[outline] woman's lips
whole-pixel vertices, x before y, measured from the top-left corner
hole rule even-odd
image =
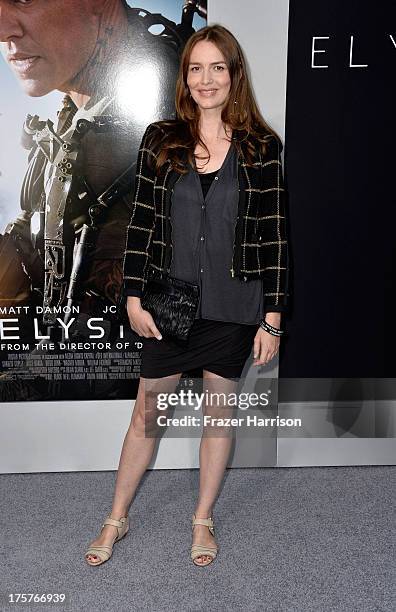
[[[218,91],[215,89],[211,89],[213,90],[199,90],[200,95],[203,95],[205,97],[209,97],[214,95]]]

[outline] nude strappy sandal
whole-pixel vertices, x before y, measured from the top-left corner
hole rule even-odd
[[[118,541],[126,535],[129,529],[129,516],[123,517],[119,520],[113,519],[108,515],[102,524],[101,531],[105,525],[112,525],[117,527],[118,535],[115,539],[112,546],[102,545],[92,546],[85,552],[85,559],[89,565],[100,565],[109,559],[112,555],[114,543]],[[89,555],[94,555],[100,558],[98,562],[91,561],[86,557]]]
[[[203,567],[208,565],[217,557],[218,548],[209,547],[197,544],[193,544],[191,548],[191,558],[196,566]],[[207,526],[210,532],[213,536],[215,535],[214,530],[214,523],[211,517],[204,519],[200,518],[196,518],[195,514],[193,514],[192,521],[192,530],[196,524]],[[201,556],[206,555],[212,557],[204,563],[196,563],[195,559]]]

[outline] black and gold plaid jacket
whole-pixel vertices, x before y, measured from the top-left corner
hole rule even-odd
[[[265,157],[258,152],[254,167],[246,165],[242,147],[242,155],[238,157],[239,200],[232,261],[230,263],[230,274],[241,278],[245,281],[255,278],[263,278],[266,310],[281,311],[286,310],[288,299],[288,244],[286,232],[285,197],[281,160],[282,145],[274,136],[269,135]],[[161,129],[155,122],[147,127],[138,153],[132,216],[127,231],[123,268],[124,272],[123,295],[141,296],[151,271],[169,272],[172,253],[170,216],[171,196],[175,182],[182,176],[172,169],[170,161],[166,162],[157,176],[148,163],[148,159],[156,154],[150,149],[150,137],[154,130]]]

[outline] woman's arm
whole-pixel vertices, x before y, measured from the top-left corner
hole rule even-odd
[[[141,305],[141,298],[146,280],[146,273],[149,259],[149,255],[155,221],[154,192],[155,171],[148,163],[149,157],[154,155],[149,146],[149,138],[155,126],[150,124],[147,128],[142,139],[137,158],[133,204],[133,210],[127,232],[123,269],[123,293],[127,296],[127,308],[128,316],[131,327],[139,336],[148,337],[155,337],[159,340],[163,339],[161,334],[156,326],[151,314],[143,309]]]
[[[288,288],[289,266],[285,202],[286,196],[283,178],[281,158],[282,145],[276,138],[272,138],[268,144],[267,154],[262,160],[261,170],[263,195],[262,202],[262,208],[260,212],[262,234],[265,242],[271,243],[266,248],[266,268],[263,280],[263,293],[264,299],[263,320],[276,329],[281,329],[281,312],[287,310],[289,292]],[[254,358],[253,365],[264,365],[272,360],[278,352],[281,338],[259,327],[254,340]]]
[[[146,274],[155,220],[154,197],[154,185],[155,173],[154,168],[148,165],[149,158],[154,156],[148,145],[152,133],[157,127],[150,123],[144,133],[137,157],[132,215],[127,231],[123,267],[124,280],[123,285],[123,294],[129,296],[141,296],[146,282]]]
[[[281,155],[283,145],[278,139],[272,137],[267,145],[267,153],[261,160],[262,191],[262,208],[260,212],[263,240],[270,244],[265,247],[265,254],[266,268],[263,280],[264,309],[263,316],[268,322],[275,325],[278,319],[276,314],[287,310],[289,293],[289,265],[286,208],[286,195],[283,177]]]

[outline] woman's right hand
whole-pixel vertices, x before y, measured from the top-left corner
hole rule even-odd
[[[156,325],[152,316],[149,312],[143,309],[141,305],[141,301],[139,297],[131,296],[127,296],[127,309],[129,321],[132,329],[140,336],[147,338],[154,337],[161,341],[162,336]]]

